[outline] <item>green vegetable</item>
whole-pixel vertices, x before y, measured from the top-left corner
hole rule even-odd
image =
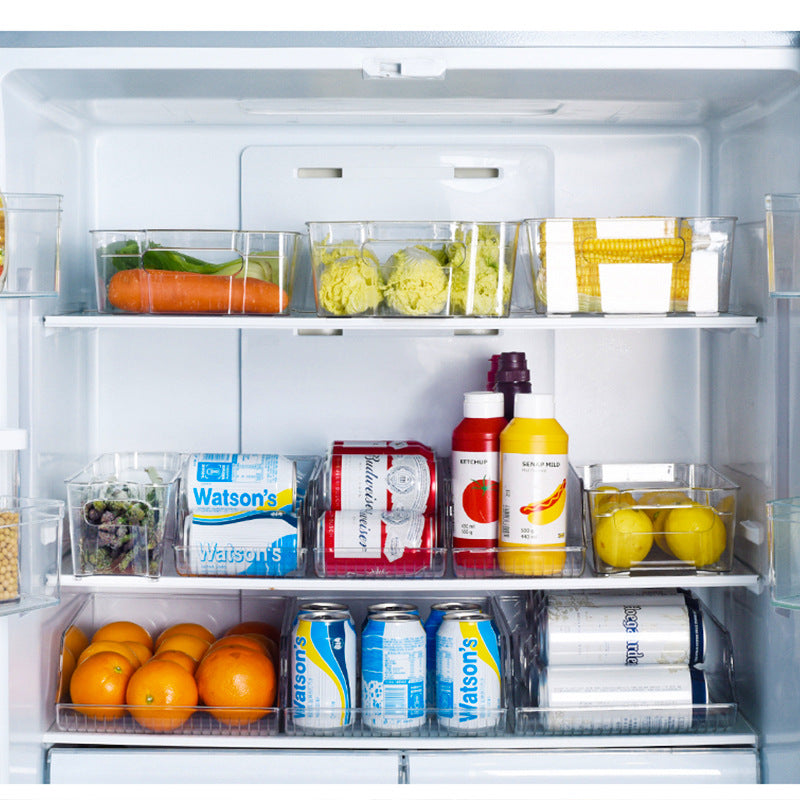
[[[215,275],[243,277],[274,282],[278,275],[278,255],[275,251],[251,254],[247,258],[247,264],[242,257],[223,263],[211,263],[179,251],[166,249],[154,242],[149,242],[143,253],[137,240],[128,240],[123,244],[114,244],[100,250],[100,255],[110,260],[114,272],[122,270],[141,268]]]
[[[392,309],[406,315],[425,315],[441,313],[447,304],[449,287],[448,272],[441,264],[435,253],[428,248],[420,246],[409,247],[394,254],[387,264],[391,270],[386,280],[385,299]]]

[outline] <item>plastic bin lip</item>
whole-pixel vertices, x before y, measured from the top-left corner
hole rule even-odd
[[[731,215],[692,215],[688,216],[674,215],[622,215],[618,216],[595,217],[589,216],[560,216],[538,217],[525,218],[522,222],[558,221],[581,220],[674,220],[701,220],[714,221],[718,220],[725,221],[737,221],[739,217]]]
[[[461,218],[441,219],[420,219],[400,220],[396,219],[344,220],[313,220],[305,222],[306,226],[319,225],[360,225],[364,226],[375,225],[396,225],[400,226],[411,225],[435,225],[439,224],[450,225],[454,224],[459,225],[517,225],[521,223],[522,219],[501,220],[465,219]]]
[[[132,227],[130,228],[114,228],[106,229],[102,228],[90,229],[90,234],[122,233],[139,233],[143,234],[154,233],[186,233],[209,234],[256,234],[285,235],[299,238],[303,234],[297,231],[287,230],[246,229],[226,228],[144,228]]]
[[[161,487],[171,485],[181,476],[186,456],[180,453],[172,452],[127,451],[100,454],[93,459],[85,466],[73,475],[65,479],[65,483],[81,486],[88,486],[107,483],[118,483],[144,485]],[[100,475],[92,472],[93,467],[100,465],[104,460],[113,459],[118,462],[130,457],[134,457],[140,461],[147,461],[150,456],[154,460],[168,460],[177,459],[177,464],[164,468],[168,470],[167,475],[158,481],[149,480],[138,480],[128,477],[120,478],[117,471]],[[143,466],[138,468],[144,472],[148,466]]]

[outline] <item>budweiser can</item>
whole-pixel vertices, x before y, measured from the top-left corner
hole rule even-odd
[[[378,612],[370,615],[362,635],[361,664],[362,721],[366,727],[377,730],[395,731],[419,728],[425,721],[425,686],[426,678],[425,655],[425,635],[419,615],[405,612]]]
[[[548,606],[540,612],[538,634],[540,660],[550,666],[571,665],[592,665],[696,664],[704,661],[706,640],[703,616],[699,606],[687,604],[684,600],[670,604],[647,605],[634,602],[603,606]]]
[[[626,666],[564,666],[548,667],[537,673],[533,679],[536,685],[534,693],[543,717],[542,721],[550,731],[572,732],[576,731],[601,733],[640,732],[644,733],[686,731],[691,729],[693,722],[704,718],[705,704],[709,702],[707,684],[703,673],[687,665],[650,665],[633,668]]]
[[[326,576],[364,575],[364,574],[410,576],[431,568],[436,537],[436,522],[434,518],[400,509],[389,511],[363,509],[357,510],[325,511],[319,518],[317,533],[317,572]]]
[[[472,611],[451,611],[445,615],[436,635],[436,707],[440,726],[452,730],[477,730],[495,727],[500,719],[502,671],[499,639],[489,614]]]
[[[422,514],[435,514],[437,506],[437,470],[434,452],[423,445],[416,444],[388,442],[377,443],[335,442],[325,464],[322,482],[323,506],[330,510],[356,509],[385,510],[403,509]]]
[[[291,650],[290,699],[294,724],[300,728],[327,729],[345,727],[352,722],[351,710],[356,706],[356,632],[348,611],[332,611],[301,612],[294,624],[291,637]]]

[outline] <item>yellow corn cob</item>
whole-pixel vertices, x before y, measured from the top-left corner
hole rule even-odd
[[[682,223],[679,237],[671,238],[627,239],[598,239],[595,219],[575,219],[573,223],[578,301],[578,310],[584,312],[601,311],[599,263],[673,263],[670,310],[684,310],[688,301],[688,293],[691,251],[691,229],[686,222]],[[541,265],[536,282],[536,293],[546,305],[546,252],[545,223],[540,223],[540,241]]]

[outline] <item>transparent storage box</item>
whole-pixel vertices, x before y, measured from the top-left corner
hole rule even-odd
[[[116,312],[235,315],[240,314],[288,314],[292,297],[296,259],[301,234],[295,232],[151,229],[147,230],[91,230],[95,255],[97,300],[99,312]]]
[[[307,574],[308,556],[312,546],[307,543],[306,502],[310,481],[319,461],[318,456],[277,456],[293,462],[292,510],[266,511],[243,506],[215,507],[216,517],[195,519],[189,478],[183,482],[181,491],[184,516],[179,538],[174,547],[176,571],[182,576],[247,577],[303,577]],[[247,472],[242,484],[237,486],[236,477],[217,486],[214,473],[226,469],[229,454],[197,454],[187,457],[186,470],[190,471],[194,462],[196,470],[211,470],[210,476],[197,486],[213,489],[249,490],[251,475],[263,475],[261,466]],[[236,521],[225,521],[229,514],[238,517]],[[269,472],[271,461],[262,466]],[[269,460],[273,456],[255,456]]]
[[[55,707],[57,729],[70,732],[114,734],[158,734],[264,736],[275,735],[279,729],[279,710],[277,705],[268,707],[228,706],[169,706],[153,707],[93,705],[72,703],[69,690],[70,680],[83,648],[99,628],[111,622],[130,621],[144,627],[155,641],[160,633],[172,625],[180,623],[196,623],[205,627],[218,639],[238,623],[255,621],[267,624],[278,632],[284,615],[286,599],[278,596],[204,594],[200,595],[116,594],[110,595],[89,594],[71,617],[61,635],[57,668]]]
[[[712,314],[728,312],[735,217],[619,217],[614,218],[571,218],[529,219],[524,222],[531,255],[536,312],[544,314],[565,313],[683,313]]]
[[[305,707],[301,711],[292,702],[291,670],[292,632],[300,606],[303,602],[320,600],[319,596],[297,597],[287,605],[281,644],[281,706],[283,710],[285,733],[292,736],[350,737],[435,737],[452,736],[465,737],[506,735],[510,699],[512,659],[511,632],[502,599],[495,595],[476,594],[432,599],[415,597],[408,601],[417,606],[423,624],[428,617],[432,603],[454,600],[475,602],[492,617],[499,644],[501,683],[500,706],[490,709],[477,709],[459,721],[444,715],[435,705],[435,691],[431,691],[430,681],[435,679],[435,662],[429,662],[426,677],[426,708],[417,710],[419,714],[410,721],[408,711],[383,708],[379,711],[362,708],[362,693],[360,669],[361,657],[361,634],[366,623],[367,607],[381,599],[373,595],[334,594],[325,595],[325,600],[344,604],[351,614],[357,639],[355,666],[357,673],[355,706],[345,708],[332,707],[322,708]]]
[[[428,317],[500,317],[509,315],[516,259],[519,222],[395,222],[308,222],[317,314],[324,317],[349,316]]]
[[[561,625],[551,644],[560,657],[548,658],[542,626],[546,624],[548,612],[558,614],[562,609],[549,603],[546,595],[536,605],[528,637],[520,637],[520,646],[515,649],[515,709],[514,728],[516,735],[602,735],[696,733],[715,733],[729,729],[736,721],[738,707],[734,692],[733,655],[730,635],[706,607],[690,593],[676,592],[670,603],[692,605],[698,615],[698,630],[689,629],[689,615],[684,616],[686,630],[678,634],[679,626],[660,629],[660,637],[649,629],[647,644],[637,647],[637,656],[644,657],[643,650],[671,647],[672,659],[661,654],[649,663],[631,661],[629,648],[613,649],[602,646],[615,634],[591,632],[586,619],[580,632]],[[620,600],[602,599],[603,592],[595,592],[590,600],[567,596],[568,608],[577,608],[584,602],[591,606],[619,603],[618,613],[626,612],[626,620],[643,609],[633,593]],[[676,657],[675,641],[687,646],[685,662]],[[577,646],[579,635],[584,635],[585,650]],[[603,650],[605,661],[598,655]]]
[[[773,296],[793,297],[800,296],[800,194],[769,194],[765,196],[767,244],[768,274],[769,291]]]
[[[2,193],[0,197],[0,292],[6,295],[33,296],[52,296],[58,294],[59,284],[61,222],[61,194],[44,194]]]
[[[511,547],[473,548],[451,547],[453,575],[458,578],[518,578],[524,576],[542,576],[560,578],[572,578],[581,576],[585,566],[586,548],[585,536],[582,523],[582,494],[580,478],[571,466],[568,473],[567,494],[567,525],[565,546],[561,548],[536,547],[515,548]],[[452,502],[446,502],[448,539],[452,544]]]
[[[445,464],[431,453],[430,457],[435,461],[435,474],[432,478],[431,509],[417,513],[399,509],[390,511],[355,509],[332,511],[329,493],[331,476],[329,456],[319,461],[312,475],[306,500],[305,526],[313,546],[314,569],[317,576],[323,578],[431,578],[444,576],[447,564],[447,547],[444,538],[444,516],[447,506],[441,497]],[[407,472],[401,469],[402,481],[407,479]]]
[[[650,464],[605,464],[583,467],[584,503],[584,522],[587,540],[591,545],[591,561],[594,572],[599,575],[655,571],[691,574],[699,572],[719,573],[731,571],[733,563],[738,486],[713,467],[701,464],[654,463]]]
[[[772,599],[776,605],[789,608],[800,608],[800,497],[773,500],[767,503],[771,567],[770,571]]]
[[[75,576],[98,575],[122,575],[159,577],[162,573],[164,549],[168,542],[173,542],[179,525],[179,494],[183,455],[169,452],[104,453],[66,481],[67,489],[73,570]]]
[[[59,603],[59,571],[64,505],[62,501],[0,495],[0,617],[10,614],[21,613]]]

